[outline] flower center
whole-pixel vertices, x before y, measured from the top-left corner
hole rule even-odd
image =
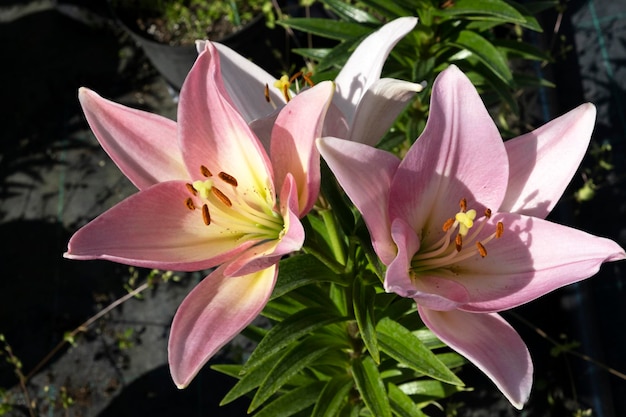
[[[311,78],[312,73],[310,72],[304,73],[303,71],[299,71],[290,77],[288,75],[284,75],[279,79],[274,82],[274,87],[280,90],[286,102],[290,101],[292,97],[290,89],[292,84],[296,83],[296,92],[299,92],[300,88],[299,79],[302,78],[303,82],[309,86],[313,86],[314,84]],[[276,107],[272,102],[269,91],[269,87],[266,83],[265,90],[265,97],[266,101]]]
[[[502,222],[496,223],[496,229],[492,234],[481,240],[476,239],[491,216],[491,209],[485,209],[484,216],[476,221],[477,212],[473,209],[467,210],[467,201],[463,197],[460,201],[460,211],[444,222],[442,229],[444,233],[443,237],[431,245],[421,248],[411,260],[411,271],[417,274],[435,269],[446,268],[450,269],[457,263],[479,254],[482,259],[487,256],[486,245],[495,238],[500,238],[505,230]]]
[[[199,210],[204,225],[220,229],[222,233],[226,232],[239,237],[245,236],[251,239],[275,240],[283,234],[284,224],[282,216],[274,210],[273,204],[264,199],[257,190],[248,191],[242,190],[236,178],[228,173],[220,171],[215,177],[206,166],[202,165],[199,170],[205,179],[185,184],[191,196],[186,198],[184,203],[189,210]]]

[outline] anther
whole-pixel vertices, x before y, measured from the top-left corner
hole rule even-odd
[[[195,210],[195,206],[192,199],[191,198],[187,198],[185,202],[186,206],[191,210]]]
[[[224,172],[220,172],[217,176],[225,182],[235,187],[239,184],[238,183],[235,177],[231,176],[231,175]]]
[[[495,235],[496,238],[500,238],[503,234],[504,230],[504,227],[502,222],[498,222],[496,226],[496,230]]]
[[[453,225],[454,225],[455,219],[451,218],[450,218],[443,224],[442,229],[444,232],[448,232]]]
[[[211,171],[206,167],[206,166],[202,165],[200,167],[201,174],[205,177],[211,177],[212,175]]]
[[[225,205],[228,207],[232,207],[232,203],[231,201],[225,194],[215,187],[214,186],[211,190],[216,197]]]
[[[487,219],[491,218],[492,212],[489,208],[486,208],[484,213],[485,217],[489,218]]]
[[[480,242],[476,242],[476,246],[478,250],[478,251],[482,258],[486,257],[487,256],[487,252],[485,248]]]
[[[206,226],[210,225],[211,220],[208,205],[206,204],[205,203],[202,207],[202,217],[204,222]]]
[[[459,203],[461,212],[465,212],[467,208],[467,202],[465,198],[462,198]]]
[[[306,74],[302,74],[302,77],[305,81],[310,87],[314,86],[314,83],[311,78],[312,72],[307,72]]]
[[[269,85],[266,83],[264,87],[264,93],[265,99],[269,104],[271,101],[271,99],[269,89]]]
[[[456,235],[455,241],[455,245],[457,252],[460,252],[462,248],[462,236],[460,233]]]
[[[196,190],[191,183],[186,183],[186,187],[189,192],[193,195],[195,196],[197,195],[197,191]]]

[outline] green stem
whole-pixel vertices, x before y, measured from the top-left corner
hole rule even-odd
[[[338,263],[344,266],[346,265],[346,258],[344,244],[337,226],[336,219],[334,215],[330,209],[319,210],[319,214],[320,214],[327,228],[328,234],[329,236],[331,249]]]
[[[337,275],[342,275],[346,272],[344,266],[333,260],[329,258],[322,252],[310,246],[304,246],[302,249],[303,252],[314,256],[321,262],[330,269]]]

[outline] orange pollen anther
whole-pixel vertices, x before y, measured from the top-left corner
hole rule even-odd
[[[457,252],[460,252],[462,248],[462,236],[460,233],[456,235],[455,240],[455,245]]]
[[[228,207],[232,207],[232,203],[230,199],[222,192],[218,189],[218,188],[214,187],[210,189],[216,197],[225,205]]]
[[[462,198],[459,203],[460,209],[460,211],[464,213],[467,209],[467,202],[465,198]]]
[[[446,232],[454,225],[455,219],[451,218],[449,218],[444,224],[442,228],[443,231]]]
[[[201,174],[205,177],[211,177],[212,175],[211,171],[206,167],[206,166],[202,165],[200,167]]]
[[[271,101],[271,99],[269,89],[269,85],[266,83],[264,87],[264,93],[265,99],[269,104]]]
[[[189,192],[194,196],[198,195],[197,194],[197,192],[194,188],[192,184],[188,183],[186,183],[186,187]]]
[[[484,246],[481,242],[476,242],[476,246],[481,257],[483,258],[487,256],[487,252]]]
[[[204,224],[208,226],[209,224],[210,226],[211,220],[208,205],[206,204],[205,203],[202,207],[202,216]]]
[[[217,176],[225,182],[235,187],[239,184],[238,183],[235,177],[231,176],[231,175],[224,172],[220,172]]]
[[[191,198],[187,198],[185,202],[186,206],[191,210],[195,210],[195,206],[192,199]]]
[[[489,208],[486,208],[484,213],[485,217],[489,218],[487,219],[491,218],[492,212]]]
[[[498,222],[496,226],[496,230],[495,235],[496,238],[500,238],[503,235],[504,231],[504,226],[502,222]]]

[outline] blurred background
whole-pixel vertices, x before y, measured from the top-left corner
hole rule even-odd
[[[31,1],[1,0],[0,5],[1,108],[0,181],[0,332],[6,340],[0,343],[0,415],[33,416],[33,401],[41,416],[120,416],[133,415],[172,416],[245,415],[246,401],[219,408],[219,400],[235,382],[207,368],[186,391],[176,390],[168,373],[166,351],[169,324],[178,304],[204,273],[181,274],[171,277],[112,263],[67,261],[61,256],[73,231],[136,190],[102,151],[85,123],[77,98],[77,89],[83,85],[116,102],[175,118],[177,94],[181,81],[180,70],[158,66],[159,48],[132,33],[132,22],[105,0]],[[519,96],[521,126],[528,131],[588,100],[599,108],[591,150],[551,219],[612,239],[626,247],[626,186],[626,3],[609,0],[572,0],[538,14],[543,33],[530,32],[526,41],[553,54],[551,64],[529,64],[527,70],[554,83],[554,87],[538,87]],[[505,315],[527,341],[536,366],[535,384],[530,402],[523,412],[515,412],[485,377],[468,364],[459,376],[476,390],[454,396],[450,401],[464,404],[455,411],[457,416],[585,416],[615,417],[626,415],[626,337],[623,326],[626,320],[624,263],[606,264],[595,278],[556,292]],[[263,41],[268,49],[250,48],[249,40],[230,37],[224,41],[246,56],[263,51],[253,60],[277,76],[300,69],[304,61],[290,50],[308,42],[307,34],[287,33],[281,26],[269,31],[262,21],[252,36]],[[73,335],[71,343],[61,343],[72,331],[150,276],[155,284]],[[240,361],[250,347],[242,336],[222,350],[215,361]],[[194,51],[188,48],[179,54],[180,62],[193,62]],[[316,39],[317,47],[333,44],[325,39]],[[312,12],[329,16],[321,5]],[[291,8],[293,15],[304,13],[302,8]]]

